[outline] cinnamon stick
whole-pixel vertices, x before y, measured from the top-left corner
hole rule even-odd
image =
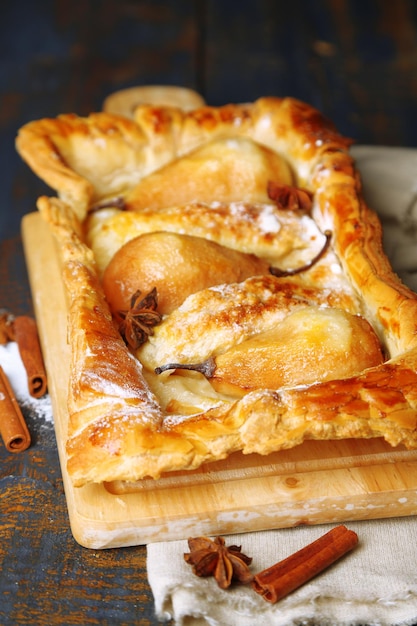
[[[2,367],[0,365],[0,433],[6,448],[10,452],[16,453],[26,450],[29,446],[31,442],[30,434],[27,427],[26,423],[8,379]]]
[[[299,587],[329,566],[357,545],[358,539],[356,532],[347,529],[344,525],[339,525],[315,541],[285,559],[255,575],[252,584],[253,589],[269,602],[274,603],[281,599]]]
[[[38,335],[37,326],[35,320],[28,316],[16,316],[13,323],[15,340],[17,343],[22,361],[26,371],[29,391],[30,395],[38,399],[45,394],[47,389],[47,378]]]

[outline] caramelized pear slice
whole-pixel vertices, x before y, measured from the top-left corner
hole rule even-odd
[[[199,237],[168,232],[154,232],[141,235],[127,242],[112,258],[103,275],[103,285],[108,301],[113,312],[128,309],[131,295],[139,289],[144,294],[156,287],[158,298],[158,311],[162,314],[168,314],[180,306],[187,296],[200,290],[216,285],[243,281],[250,276],[269,273],[269,264],[252,254],[243,253]]]
[[[169,364],[156,369],[157,374],[170,369],[189,369],[201,372],[208,379],[217,391],[239,396],[256,389],[277,389],[287,386],[294,386],[350,377],[367,368],[379,365],[384,361],[379,340],[369,323],[362,317],[348,313],[340,309],[313,307],[308,307],[294,312],[273,329],[253,336],[226,352],[197,365],[177,364]]]
[[[271,180],[278,185],[294,185],[294,174],[289,164],[283,157],[272,150],[248,138],[236,137],[232,138],[218,138],[195,149],[144,177],[125,197],[127,210],[140,211],[145,208],[156,210],[164,207],[181,205],[190,202],[211,202],[215,199],[220,202],[269,202],[268,191],[268,184]]]
[[[331,232],[325,231],[325,242],[321,250],[305,264],[296,268],[286,269],[271,267],[267,261],[256,256],[226,247],[208,239],[172,232],[159,231],[143,234],[129,241],[117,251],[103,273],[103,287],[112,312],[117,316],[119,312],[127,310],[133,294],[137,292],[147,293],[156,288],[159,314],[168,314],[180,306],[189,295],[212,286],[240,282],[252,276],[270,273],[277,277],[291,276],[308,270],[324,255],[330,244]]]

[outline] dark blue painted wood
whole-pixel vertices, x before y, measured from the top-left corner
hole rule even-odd
[[[141,84],[179,84],[199,90],[211,105],[252,100],[262,95],[294,96],[310,102],[335,122],[339,129],[360,143],[417,146],[417,4],[411,0],[269,0],[230,2],[223,0],[144,1],[140,0],[13,0],[1,3],[0,22],[0,308],[6,306],[16,313],[33,312],[19,232],[22,215],[34,210],[36,197],[50,191],[29,170],[14,151],[16,130],[29,120],[71,111],[83,115],[98,109],[109,92]],[[75,543],[70,532],[52,426],[27,417],[34,441],[31,449],[20,455],[9,455],[0,444],[0,624],[155,624],[151,592],[146,579],[144,547],[98,552],[85,550]]]

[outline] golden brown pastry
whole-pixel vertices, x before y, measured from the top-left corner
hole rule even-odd
[[[347,141],[314,108],[290,98],[263,98],[246,105],[206,106],[187,112],[171,107],[139,106],[131,120],[101,112],[82,118],[72,115],[29,123],[20,130],[16,147],[34,171],[57,192],[57,197],[38,199],[38,208],[54,230],[62,250],[64,277],[70,301],[71,376],[69,396],[68,471],[76,487],[91,482],[135,481],[169,471],[191,469],[239,450],[263,454],[301,444],[307,438],[384,437],[390,444],[417,447],[417,296],[397,280],[382,250],[380,222],[365,204]],[[111,301],[119,290],[124,298]],[[188,366],[207,364],[199,371]],[[137,341],[126,346],[127,335]]]

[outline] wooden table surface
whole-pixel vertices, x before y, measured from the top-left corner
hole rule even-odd
[[[119,89],[146,84],[178,84],[198,90],[210,104],[250,101],[261,95],[295,96],[313,104],[335,122],[340,130],[360,143],[417,147],[417,3],[410,0],[291,0],[270,0],[230,2],[222,0],[171,1],[94,0],[12,0],[2,4],[0,27],[0,305],[18,314],[34,313],[20,235],[21,216],[34,210],[36,196],[49,191],[28,169],[14,151],[16,129],[31,119],[73,112],[83,115],[100,108],[106,95]],[[86,550],[75,543],[70,532],[53,428],[28,414],[27,418],[33,441],[29,451],[10,455],[0,442],[0,625],[155,624],[152,594],[146,577],[146,550],[144,546],[103,551]]]

